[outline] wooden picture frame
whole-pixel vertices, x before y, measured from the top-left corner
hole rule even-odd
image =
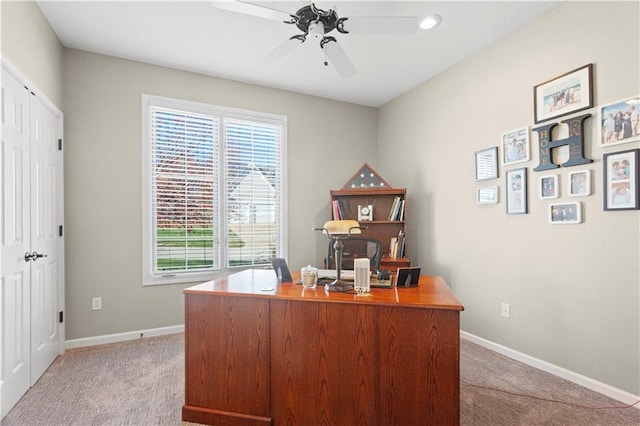
[[[639,198],[638,165],[640,158],[640,148],[630,150],[604,154],[603,159],[603,187],[604,185],[603,195],[604,211],[616,210],[630,210],[639,209]]]
[[[505,176],[506,182],[506,214],[528,214],[527,195],[527,168],[520,168],[507,171]]]
[[[591,170],[584,169],[586,170],[580,170],[574,171],[569,173],[567,177],[567,186],[569,189],[569,196],[587,196],[591,195]]]
[[[549,223],[554,224],[576,224],[582,222],[582,212],[581,203],[577,202],[572,202],[570,203],[551,203],[548,207],[548,215]]]
[[[501,137],[501,150],[503,165],[507,165],[522,162],[530,161],[530,148],[529,127],[524,127],[503,133]]]
[[[534,121],[536,124],[541,122],[593,107],[593,78],[592,76],[593,64],[588,64],[584,66],[568,72],[545,82],[534,86]]]
[[[476,202],[478,205],[489,204],[498,204],[498,186],[488,186],[486,187],[481,187],[477,188],[476,193]]]
[[[498,146],[488,148],[475,152],[475,180],[478,181],[488,180],[498,178]]]
[[[547,175],[539,177],[539,199],[554,199],[559,197],[558,175]]]
[[[640,95],[636,95],[598,107],[599,127],[599,145],[603,147],[617,145],[636,141],[640,140]]]

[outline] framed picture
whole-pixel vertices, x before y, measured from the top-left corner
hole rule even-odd
[[[530,159],[530,153],[529,130],[528,126],[520,129],[513,130],[502,134],[501,145],[501,149],[503,164],[505,165],[527,161]]]
[[[478,181],[493,179],[498,178],[498,147],[497,146],[475,152],[475,180]]]
[[[506,203],[507,207],[506,210],[507,214],[527,214],[527,169],[524,168],[517,169],[506,171]]]
[[[574,224],[581,223],[582,219],[581,210],[581,203],[577,202],[571,203],[553,203],[548,205],[548,216],[550,224]]]
[[[573,172],[569,173],[568,178],[568,182],[569,192],[570,196],[586,196],[591,195],[591,170],[580,170]]]
[[[600,146],[608,146],[631,142],[640,140],[640,95],[631,97],[599,107],[599,142]]]
[[[487,187],[483,187],[477,188],[476,195],[476,204],[494,204],[498,203],[498,186],[489,186]]]
[[[593,107],[593,87],[592,72],[593,64],[589,64],[582,67],[566,73],[546,82],[534,86],[534,122],[538,123],[575,112]]]
[[[603,158],[604,180],[604,189],[603,193],[604,201],[604,210],[630,210],[639,208],[638,173],[638,165],[640,154],[640,149],[634,149],[630,150],[613,153],[604,154]]]
[[[557,175],[548,175],[539,177],[539,199],[554,199],[559,197],[559,193],[558,180]]]

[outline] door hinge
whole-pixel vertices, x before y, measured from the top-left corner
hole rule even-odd
[[[62,139],[58,139],[58,150],[61,151],[62,151]]]
[[[62,323],[64,322],[64,313],[65,312],[61,311],[59,313],[59,322]]]
[[[59,236],[62,237],[63,235],[63,225],[59,225]]]

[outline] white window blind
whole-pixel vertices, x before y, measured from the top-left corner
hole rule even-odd
[[[226,206],[225,217],[229,232],[228,247],[228,266],[266,265],[278,254],[279,238],[281,231],[281,203],[280,199],[281,187],[281,162],[282,126],[229,118],[224,118],[225,157],[225,182]]]
[[[202,280],[228,268],[269,265],[272,257],[286,257],[284,172],[285,164],[286,117],[228,109],[214,106],[147,95],[143,95],[143,111],[146,133],[142,140],[145,172],[144,193],[144,284],[151,284]]]
[[[154,273],[160,273],[218,268],[218,260],[216,254],[214,231],[217,217],[214,201],[216,197],[218,160],[217,156],[218,124],[217,120],[207,116],[155,107],[151,107],[151,154],[153,163],[152,178],[152,212],[154,228],[153,236],[154,256]]]

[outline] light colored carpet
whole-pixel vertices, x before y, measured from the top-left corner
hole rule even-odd
[[[181,420],[181,407],[184,401],[184,334],[175,334],[120,343],[68,350],[63,356],[58,357],[38,382],[3,419],[2,425],[193,425]],[[640,426],[640,410],[633,408],[618,410],[592,410],[470,386],[466,383],[499,388],[515,392],[591,406],[618,406],[622,404],[569,382],[535,369],[464,340],[461,345],[461,422],[462,426],[479,425],[504,426],[519,425],[595,425]]]

